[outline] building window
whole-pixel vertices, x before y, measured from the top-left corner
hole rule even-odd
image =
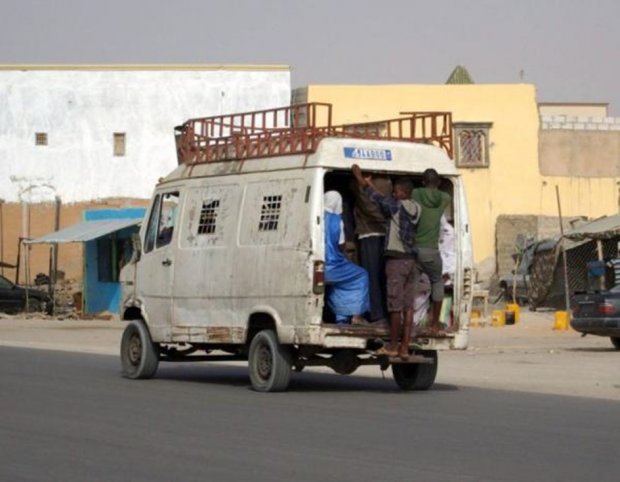
[[[36,133],[35,134],[35,145],[40,146],[47,146],[48,144],[48,138],[47,133],[42,132],[38,132]]]
[[[489,132],[492,124],[488,123],[454,123],[454,126],[456,150],[455,154],[457,167],[466,168],[489,167]]]
[[[274,231],[278,229],[278,223],[281,209],[282,195],[274,195],[272,196],[264,196],[261,211],[261,215],[259,223],[259,231]]]
[[[211,234],[215,233],[216,227],[216,223],[218,211],[220,204],[220,200],[205,201],[203,202],[201,210],[199,223],[198,228],[198,234]]]
[[[114,156],[125,156],[126,146],[126,133],[113,133],[114,147]]]

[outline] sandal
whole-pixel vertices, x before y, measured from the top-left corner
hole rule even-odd
[[[398,352],[394,349],[387,348],[384,346],[375,351],[375,355],[379,356],[396,357],[398,356]]]

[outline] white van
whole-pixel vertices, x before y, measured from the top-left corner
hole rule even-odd
[[[178,129],[179,167],[158,183],[142,227],[133,260],[122,269],[123,292],[122,319],[129,321],[121,340],[122,373],[128,378],[149,378],[155,374],[159,361],[217,361],[248,360],[251,385],[257,391],[286,390],[292,371],[309,366],[329,366],[339,373],[350,374],[361,365],[377,364],[384,370],[391,366],[395,380],[402,389],[429,389],[437,373],[437,351],[467,348],[472,286],[472,251],[466,199],[462,179],[445,149],[426,143],[447,138],[437,135],[421,138],[410,133],[393,140],[395,134],[369,130],[371,125],[315,127],[310,104],[272,111],[284,111],[287,127],[280,127],[275,113],[268,129],[258,125],[258,113],[190,120]],[[446,213],[456,231],[457,267],[454,280],[449,334],[414,338],[411,347],[412,356],[407,363],[374,354],[389,335],[384,327],[326,324],[323,273],[324,248],[323,197],[326,186],[346,194],[352,180],[351,165],[357,163],[366,172],[419,179],[426,168],[435,168],[443,179],[442,188],[451,195],[453,203]],[[211,133],[213,125],[236,129]],[[298,127],[299,113],[295,109],[303,109],[304,126]]]

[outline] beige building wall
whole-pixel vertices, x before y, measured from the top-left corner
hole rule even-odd
[[[474,84],[470,85],[381,85],[373,86],[337,85],[311,85],[297,93],[301,97],[306,97],[308,102],[325,102],[333,104],[333,123],[366,122],[396,117],[402,111],[452,111],[454,122],[468,122],[491,123],[489,145],[489,167],[460,169],[467,190],[476,264],[496,256],[496,221],[500,215],[530,215],[557,216],[556,184],[561,192],[563,216],[582,216],[594,217],[618,212],[618,193],[615,179],[604,178],[594,179],[570,175],[542,176],[539,166],[538,145],[540,123],[534,85],[521,84],[507,85]]]
[[[540,204],[537,195],[541,184],[538,168],[537,141],[539,122],[534,86],[529,85],[396,85],[374,86],[308,86],[308,101],[325,102],[334,104],[334,123],[373,121],[397,116],[401,111],[452,111],[454,122],[478,122],[491,123],[489,168],[461,169],[468,196],[475,258],[476,263],[495,256],[495,221],[500,214],[530,214],[539,212]]]
[[[11,264],[16,264],[18,252],[18,238],[26,233],[30,239],[34,239],[54,231],[55,203],[39,203],[29,204],[25,211],[21,203],[7,203],[2,205],[2,245],[1,249],[4,261]],[[60,211],[60,229],[65,228],[82,221],[84,209],[103,209],[137,207],[146,207],[150,201],[142,199],[107,199],[109,200],[78,203],[63,205]],[[38,272],[48,274],[49,270],[50,249],[51,245],[47,244],[31,245],[27,254],[22,247],[19,279],[21,284],[26,282],[26,265],[29,264],[29,276],[31,283]],[[66,279],[81,281],[83,265],[82,243],[59,244],[58,269],[65,272]],[[9,268],[3,268],[4,276],[15,281],[15,269]]]
[[[608,103],[539,103],[539,112],[541,116],[556,116],[560,115],[582,117],[608,117]]]

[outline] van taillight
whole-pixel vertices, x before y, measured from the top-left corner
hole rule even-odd
[[[313,268],[313,293],[319,295],[324,293],[325,286],[324,273],[324,262],[319,260],[314,261]]]
[[[607,315],[611,315],[616,313],[616,309],[614,305],[610,303],[602,303],[598,306],[597,310],[599,314]]]

